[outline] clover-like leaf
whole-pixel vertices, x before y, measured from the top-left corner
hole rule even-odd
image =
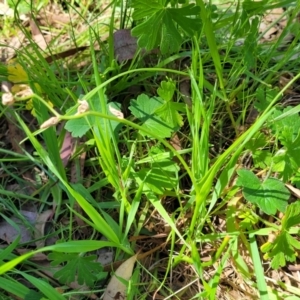
[[[237,171],[239,177],[237,183],[237,185],[242,187],[244,197],[248,201],[258,206],[265,213],[270,215],[275,214],[277,210],[284,212],[286,208],[290,193],[282,182],[275,178],[269,178],[262,182],[249,170],[242,169]]]

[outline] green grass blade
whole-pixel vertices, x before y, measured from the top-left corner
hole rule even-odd
[[[249,238],[251,253],[252,258],[255,272],[257,285],[260,296],[260,299],[265,300],[269,300],[267,285],[267,284],[265,280],[264,270],[263,269],[257,244],[254,234],[249,234]]]

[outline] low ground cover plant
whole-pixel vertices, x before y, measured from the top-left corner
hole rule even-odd
[[[1,299],[213,299],[298,299],[300,295],[299,281],[296,276],[298,269],[300,204],[299,199],[299,127],[299,19],[300,7],[298,1],[238,1],[234,2],[210,1],[146,1],[142,0],[91,2],[22,2],[8,2],[0,22],[2,33],[0,40],[4,58],[0,70],[2,84],[0,170],[1,177],[0,270]],[[15,35],[23,43],[13,44]]]

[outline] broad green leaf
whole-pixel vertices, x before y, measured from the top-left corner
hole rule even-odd
[[[293,108],[291,107],[287,107],[282,111],[278,109],[274,112],[270,121],[270,126],[274,134],[277,136],[280,141],[293,142],[297,137],[300,130],[300,118],[298,114],[295,114],[287,116],[274,122],[271,120],[273,119],[280,116],[280,115],[288,112]]]
[[[168,8],[167,11],[169,13],[173,20],[175,20],[180,27],[190,36],[192,36],[195,31],[199,31],[201,23],[199,16],[200,11],[200,7],[193,4],[189,4],[189,5],[181,7],[182,8]]]
[[[174,82],[171,80],[167,80],[169,81],[162,81],[159,88],[157,89],[157,93],[163,100],[167,102],[172,100],[176,87]]]
[[[137,0],[133,0],[132,3],[132,5],[134,9],[133,18],[134,20],[138,20],[144,18],[156,13],[164,9],[164,7],[161,3],[157,1]]]
[[[176,103],[169,101],[163,104],[158,110],[157,108],[156,114],[165,122],[171,127],[172,127],[174,131],[176,130],[183,125],[183,119],[181,115],[179,114],[178,110],[181,110],[184,106],[184,104],[180,103]]]
[[[273,243],[274,247],[273,248],[268,255],[271,259],[272,257],[271,265],[273,269],[277,269],[286,265],[286,261],[292,262],[296,261],[297,253],[294,249],[293,245],[296,240],[289,234],[285,231],[282,231],[277,237]]]
[[[266,166],[270,166],[272,162],[272,155],[270,151],[268,150],[263,150],[267,144],[268,143],[265,134],[258,132],[245,146],[245,148],[251,151],[254,162],[255,167],[259,168],[265,168]]]
[[[155,115],[156,110],[163,105],[163,100],[157,97],[149,98],[147,95],[143,94],[138,96],[137,100],[131,100],[129,109],[131,110],[132,114],[136,117],[143,123],[141,126],[149,130],[163,138],[166,137],[170,137],[173,129],[166,121],[162,120],[159,116]]]
[[[243,169],[237,171],[239,177],[237,183],[237,185],[242,187],[244,196],[246,200],[258,206],[265,213],[270,215],[275,214],[277,210],[284,212],[286,208],[288,199],[290,195],[288,190],[287,190],[282,182],[274,178],[269,178],[262,182],[250,171]]]
[[[278,155],[274,157],[274,161],[277,165],[281,164],[281,172],[284,183],[285,182],[293,175],[294,175],[300,167],[300,157],[299,153],[300,149],[300,132],[297,137],[294,139],[290,139],[282,140],[281,142],[285,147],[285,149],[281,150]]]
[[[146,95],[144,94],[140,94],[136,100],[131,100],[129,108],[135,117],[139,119],[142,123],[149,119],[150,116],[154,114],[157,109],[163,105],[163,100],[157,97],[150,98]]]
[[[268,150],[260,150],[258,149],[253,155],[254,166],[257,168],[259,168],[263,169],[267,167],[271,167],[271,165],[273,170],[274,170],[273,161],[273,154]],[[276,167],[278,167],[277,165]]]
[[[162,23],[164,16],[164,15],[163,11],[155,14],[150,17],[142,23],[133,28],[131,32],[133,37],[138,37],[138,41],[137,42],[139,46],[139,47],[144,48],[148,50],[151,50],[158,46],[161,40],[161,33]],[[151,30],[148,29],[151,28]]]
[[[67,130],[71,133],[73,137],[82,137],[87,131],[91,129],[92,126],[98,126],[100,125],[105,132],[109,130],[111,136],[113,134],[110,130],[105,124],[105,122],[110,122],[112,131],[115,132],[117,127],[121,123],[115,121],[107,120],[100,120],[100,123],[98,117],[92,115],[85,117],[81,117],[77,119],[68,120],[66,123],[65,128]],[[90,111],[103,112],[101,108],[101,104],[99,98],[96,93],[89,101]],[[120,110],[120,103],[111,102],[107,104],[106,112],[107,110],[108,115],[115,116],[111,112],[109,108],[111,107],[117,110]],[[72,107],[69,111],[74,110]]]
[[[182,38],[175,25],[172,19],[171,15],[166,13],[163,18],[162,21],[161,33],[160,50],[162,54],[177,52],[180,48],[182,42]]]
[[[175,177],[173,172],[169,172],[164,170],[160,168],[152,168],[150,169],[144,168],[139,171],[135,174],[139,177],[140,180],[144,182],[144,186],[147,190],[149,189],[155,193],[158,194],[164,194],[165,190],[166,189],[173,190],[177,183],[176,177]]]
[[[177,8],[166,7],[157,1],[149,3],[147,0],[133,0],[132,5],[134,9],[133,18],[135,20],[145,19],[144,21],[132,29],[132,35],[138,37],[138,45],[147,49],[150,50],[160,45],[161,52],[163,54],[176,51],[179,49],[182,39],[181,34],[177,27],[178,26],[182,28],[189,36],[192,36],[194,32],[199,30],[201,23],[199,16],[200,8],[194,4],[191,4]]]
[[[58,266],[64,263],[64,265],[61,269],[54,273],[54,277],[58,279],[62,284],[68,284],[76,280],[81,285],[85,284],[90,287],[92,287],[94,283],[98,278],[98,275],[103,272],[103,268],[100,263],[96,262],[96,255],[86,256],[82,256],[78,254],[70,253],[57,253],[53,252],[48,255],[48,259],[53,260],[50,265]]]
[[[180,116],[179,111],[184,111],[185,107],[186,106],[182,103],[176,103],[172,101],[175,89],[175,85],[173,81],[169,80],[170,81],[162,81],[160,86],[157,91],[158,95],[161,97],[164,102],[164,104],[156,110],[156,114],[158,115],[166,122],[172,127],[174,128],[174,130],[183,125],[183,119],[181,115]]]

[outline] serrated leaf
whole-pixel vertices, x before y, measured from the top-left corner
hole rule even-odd
[[[138,0],[133,0],[132,3],[133,9],[134,7],[133,18],[134,20],[138,20],[149,16],[165,8],[164,7],[161,3],[157,2],[159,1]]]
[[[158,95],[161,97],[164,102],[164,104],[156,110],[156,114],[160,116],[165,122],[175,129],[179,126],[180,128],[183,124],[183,119],[181,115],[180,116],[179,111],[184,111],[185,105],[182,103],[176,103],[172,101],[173,96],[175,91],[175,83],[171,80],[167,80],[169,81],[162,81],[160,86],[157,90]]]
[[[154,15],[150,17],[142,23],[133,28],[131,32],[132,36],[133,36],[138,38],[137,42],[140,48],[144,48],[148,50],[151,50],[158,46],[160,42],[161,38],[161,32],[163,17],[163,12]],[[149,31],[149,28],[151,28],[151,31]]]
[[[267,242],[263,244],[260,248],[263,253],[265,253],[271,251],[272,247],[273,249],[273,244],[271,242]]]
[[[180,108],[185,105],[180,103],[175,103],[170,101],[165,103],[164,104],[164,105],[159,108],[156,112],[157,115],[174,129],[174,132],[179,126],[180,128],[183,124],[183,119],[181,115],[180,115],[178,111],[178,107]]]
[[[272,258],[271,265],[273,269],[277,269],[286,265],[286,261],[288,261],[292,262],[296,260],[296,252],[293,247],[292,245],[292,241],[293,237],[289,235],[286,231],[282,231],[277,237],[273,243],[274,245],[273,249],[269,252],[269,257]]]
[[[160,3],[156,1],[150,3],[146,0],[134,0],[132,5],[134,9],[133,18],[135,20],[146,18],[144,21],[132,29],[132,35],[138,37],[138,45],[147,49],[150,50],[160,45],[162,54],[178,50],[182,41],[181,35],[177,28],[177,25],[181,27],[189,36],[192,36],[195,31],[199,30],[201,23],[199,16],[200,8],[194,4],[190,4],[182,7],[176,8],[165,7]],[[152,31],[148,31],[150,27]]]
[[[180,48],[182,42],[182,38],[180,34],[175,26],[173,21],[170,15],[169,14],[165,14],[162,20],[161,34],[160,49],[161,53],[163,54],[177,52]]]
[[[268,89],[263,88],[259,87],[256,92],[256,96],[257,100],[255,101],[254,106],[259,112],[264,111],[272,101],[277,94],[279,92],[275,89],[274,89],[266,88]]]
[[[195,17],[199,15],[200,13],[200,7],[195,5],[196,4],[191,4],[178,8],[168,8],[167,10],[170,14],[171,16],[183,30],[187,32],[189,36],[192,36],[194,31],[195,31],[199,30],[201,23],[200,19]]]
[[[131,110],[132,114],[142,122],[144,122],[148,120],[149,116],[153,115],[157,109],[163,105],[163,100],[157,97],[149,98],[146,94],[142,94],[138,96],[136,100],[131,100],[130,103],[129,109]]]
[[[12,63],[7,66],[8,78],[8,80],[14,83],[25,83],[29,81],[28,76],[22,65],[18,63]]]
[[[256,151],[253,155],[254,166],[257,168],[259,168],[263,169],[266,167],[271,167],[272,165],[272,170],[274,170],[273,161],[273,154],[268,150],[262,150],[260,151]]]
[[[258,206],[261,210],[267,214],[275,214],[277,210],[284,212],[287,205],[287,201],[290,195],[289,192],[282,182],[274,178],[269,178],[262,182],[250,171],[243,169],[237,171],[239,177],[237,183],[238,186],[242,186],[244,196],[246,200]]]
[[[297,137],[295,139],[283,140],[281,142],[285,147],[284,149],[279,152],[279,154],[274,157],[274,161],[276,165],[280,165],[282,167],[279,170],[282,176],[283,182],[287,182],[290,177],[294,175],[295,171],[296,173],[300,166],[300,157],[299,153],[300,149],[300,132]]]
[[[62,263],[66,263],[63,267],[55,273],[54,272],[54,277],[58,279],[61,283],[68,284],[75,281],[77,278],[77,282],[81,285],[85,284],[88,286],[92,286],[97,279],[99,273],[103,271],[101,264],[95,261],[96,257],[95,255],[87,256],[82,256],[77,254],[71,253],[60,253],[54,252],[50,254],[49,253],[48,258],[53,260],[51,264],[55,266],[59,265]]]
[[[282,227],[283,229],[288,231],[292,226],[299,225],[300,215],[300,202],[298,201],[293,203],[288,206],[285,214],[283,218],[282,219]]]
[[[108,129],[110,131],[110,127],[105,125],[110,122],[112,131],[115,132],[120,124],[119,122],[115,121],[99,119],[100,118],[95,116],[91,115],[89,116],[83,117],[76,119],[68,120],[65,125],[65,129],[71,133],[73,137],[81,137],[89,130],[94,126],[100,126],[105,133]],[[90,111],[102,112],[101,105],[98,97],[96,93],[88,102],[90,107]],[[120,104],[115,102],[111,102],[107,104],[106,111],[108,115],[115,116],[114,110],[120,111]],[[110,135],[114,133],[110,132]]]
[[[270,126],[273,132],[278,138],[281,142],[294,142],[294,141],[297,137],[300,130],[300,118],[298,114],[289,115],[282,119],[276,120],[278,121],[273,122],[273,119],[280,116],[281,114],[286,113],[292,109],[292,107],[287,107],[282,111],[278,109],[274,112],[270,121]]]
[[[90,127],[85,117],[83,117],[81,118],[71,120],[68,120],[65,125],[65,129],[70,132],[71,132],[73,138],[74,137],[82,137],[90,128]]]
[[[166,137],[170,137],[173,129],[170,125],[159,117],[160,116],[155,115],[155,111],[163,105],[163,100],[157,97],[149,98],[146,94],[142,94],[138,96],[137,100],[131,100],[130,104],[131,104],[129,108],[133,115],[139,119],[143,123],[142,126],[146,129],[163,138]]]
[[[239,176],[237,181],[237,185],[240,186],[245,187],[249,185],[251,185],[255,190],[255,188],[259,188],[260,184],[260,181],[252,172],[245,169],[241,169],[237,171],[237,172]]]
[[[171,101],[175,91],[175,83],[171,80],[167,80],[169,81],[162,81],[159,88],[157,90],[158,95],[166,102]]]
[[[283,253],[279,253],[275,256],[274,256],[271,262],[271,267],[276,270],[277,269],[281,267],[281,266],[285,266],[286,262],[284,256],[284,254]]]

